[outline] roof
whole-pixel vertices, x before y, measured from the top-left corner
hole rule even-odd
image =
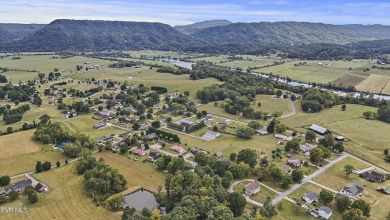
[[[195,123],[186,119],[182,119],[181,121],[180,119],[180,123],[190,124],[194,124]]]
[[[307,192],[309,193],[305,193],[303,197],[303,198],[307,198],[307,199],[312,201],[318,198],[320,196],[316,193],[312,192]]]
[[[217,151],[214,155],[217,157],[222,157],[223,155],[223,154],[220,150],[218,153]]]
[[[172,149],[170,150],[181,151],[184,149],[181,147],[176,145],[170,148]]]
[[[324,213],[331,214],[332,213],[332,209],[331,209],[327,206],[322,206],[317,210],[321,211],[326,212]]]
[[[259,182],[255,181],[250,183],[246,185],[245,186],[245,190],[251,190],[249,191],[258,189],[262,186],[261,185]]]
[[[286,173],[290,172],[292,168],[288,165],[281,165],[280,168],[282,170]]]
[[[34,189],[38,191],[41,190],[42,187],[47,187],[41,183],[39,183],[33,188],[36,188]]]
[[[206,131],[205,135],[208,134],[206,135],[213,136],[219,136],[220,134],[220,133],[209,130],[207,131]]]
[[[156,133],[150,133],[152,134],[148,134],[147,136],[149,139],[153,139],[158,138],[158,137]]]
[[[390,189],[389,189],[385,186],[380,186],[382,187],[377,187],[376,190],[379,191],[383,192],[390,195]]]
[[[10,186],[4,188],[5,193],[6,192],[10,190],[17,190],[23,188],[28,185],[31,185],[32,184],[32,180],[31,179],[27,179],[25,180],[24,180],[17,182]]]
[[[362,187],[360,183],[356,182],[351,184],[350,184],[344,187],[344,191],[348,191],[347,190],[351,192],[354,195],[358,195],[356,194],[364,192],[364,188]]]
[[[322,134],[326,133],[326,132],[329,130],[325,128],[315,124],[314,124],[309,128],[312,130]]]

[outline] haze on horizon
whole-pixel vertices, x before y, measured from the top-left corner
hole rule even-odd
[[[140,21],[151,22],[159,22],[171,25],[183,25],[206,20],[225,19],[235,22],[286,21],[294,21],[317,22],[332,24],[377,24],[390,25],[390,3],[385,0],[327,1],[321,1],[303,0],[298,2],[290,0],[276,0],[271,2],[266,0],[247,0],[238,2],[231,0],[216,0],[212,1],[202,0],[189,0],[185,1],[173,0],[150,0],[146,1],[136,0],[117,0],[113,1],[105,0],[23,0],[6,1],[2,0],[0,10],[0,22],[5,23],[49,23],[56,19],[77,19],[100,20]]]

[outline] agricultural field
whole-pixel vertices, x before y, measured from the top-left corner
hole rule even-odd
[[[210,62],[217,64],[220,64],[222,62],[229,62],[230,60],[227,56],[219,55],[221,56],[217,56],[205,57],[196,58],[190,59],[195,62],[198,61],[204,61],[202,60]]]
[[[386,205],[388,198],[388,196],[376,191],[376,187],[383,186],[390,187],[389,181],[381,183],[372,183],[366,180],[361,178],[354,174],[352,174],[348,177],[344,174],[343,169],[346,164],[354,165],[355,169],[360,170],[368,167],[368,166],[360,162],[350,158],[346,158],[341,161],[325,171],[324,173],[314,179],[314,181],[337,191],[341,189],[346,185],[355,182],[359,182],[365,188],[365,192],[361,198],[365,200],[371,204],[371,213],[370,219],[380,219],[388,214],[388,209]]]
[[[390,82],[390,74],[389,76],[381,75],[370,75],[368,78],[356,86],[356,89],[360,91],[366,91],[376,93],[380,93],[389,94],[387,90],[388,90],[387,86]]]
[[[61,150],[54,150],[51,145],[43,145],[34,141],[33,136],[35,130],[30,130],[26,131],[22,131],[11,134],[0,136],[0,169],[2,174],[11,176],[14,175],[29,171],[34,170],[37,161],[49,161],[53,164],[55,164],[57,160],[62,162],[66,159]]]
[[[150,58],[155,57],[159,57],[159,56],[163,57],[167,57],[169,56],[173,58],[182,58],[190,56],[198,56],[195,54],[189,54],[176,52],[164,51],[145,50],[140,50],[142,51],[128,51],[126,52],[132,56],[132,57],[139,58],[142,56],[140,55],[145,55]]]
[[[364,81],[366,78],[361,76],[350,74],[348,74],[344,76],[333,81],[332,83],[341,84],[347,86],[355,86]]]

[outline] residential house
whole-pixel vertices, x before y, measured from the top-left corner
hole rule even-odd
[[[143,156],[149,153],[150,151],[148,150],[144,150],[137,148],[133,150],[133,153],[134,155]]]
[[[269,134],[270,133],[266,130],[256,130],[256,134],[264,136],[265,135]]]
[[[289,136],[287,136],[280,134],[275,134],[275,138],[281,139],[286,141],[290,141],[294,138],[293,137]]]
[[[34,187],[36,191],[41,192],[48,191],[49,188],[44,184],[40,183],[36,184],[38,185],[34,185],[36,186]]]
[[[313,131],[322,135],[330,134],[331,132],[327,129],[318,125],[314,124],[313,123],[309,129]]]
[[[213,117],[209,115],[207,115],[203,118],[206,120],[213,120]]]
[[[296,158],[292,158],[288,160],[287,165],[291,166],[293,168],[298,168],[302,166],[303,162],[301,159]]]
[[[318,217],[320,217],[324,219],[329,219],[331,216],[333,211],[327,206],[322,206],[317,210],[313,210],[311,213],[311,215],[317,218]]]
[[[339,193],[340,194],[347,196],[351,198],[362,195],[364,193],[364,189],[361,185],[360,183],[356,182],[351,184],[350,184],[344,187]]]
[[[384,174],[381,174],[377,172],[373,171],[370,174],[367,170],[366,172],[361,173],[359,176],[371,182],[384,182],[386,179]]]
[[[107,126],[107,123],[105,122],[101,122],[93,126],[93,128],[97,129]]]
[[[1,196],[1,194],[5,194],[7,195],[12,191],[23,192],[26,186],[31,185],[32,185],[32,181],[31,179],[27,179],[25,180],[24,180],[17,182],[10,186],[4,188],[0,193]]]
[[[151,133],[147,135],[147,139],[149,140],[153,140],[158,139],[158,137],[156,133]]]
[[[223,157],[223,153],[220,151],[218,153],[217,151],[214,155],[217,159],[218,157],[218,159]]]
[[[343,141],[346,139],[342,136],[338,136],[334,138],[336,139],[334,140],[339,141]]]
[[[305,156],[310,156],[310,150],[316,147],[317,147],[317,145],[313,145],[308,143],[304,143],[306,144],[300,146],[300,149]]]
[[[382,187],[377,187],[376,190],[384,194],[390,195],[390,189],[389,189],[385,186],[380,186]]]
[[[186,127],[190,127],[195,123],[186,119],[182,119],[181,121],[180,119],[180,124]]]
[[[180,154],[187,152],[186,151],[184,148],[176,145],[170,148],[170,149],[179,153]]]
[[[256,181],[250,183],[246,185],[245,186],[245,193],[248,195],[253,195],[259,192],[261,187],[260,183]]]
[[[162,157],[162,155],[160,153],[156,152],[151,152],[149,155],[148,160],[152,162],[153,163],[155,163],[157,160],[158,159]]]
[[[194,148],[190,150],[190,152],[193,156],[197,156],[195,155],[200,151],[196,148]]]
[[[144,124],[140,124],[140,130],[144,130],[145,131],[149,129],[149,126],[148,125],[143,123]]]
[[[219,124],[224,125],[228,125],[230,121],[231,120],[225,119],[221,121],[220,120]]]
[[[128,136],[128,135],[132,134],[132,131],[128,131],[126,132],[125,132],[119,135],[119,137],[123,138]]]
[[[292,169],[291,166],[287,165],[282,165],[281,164],[280,169],[286,174],[290,173]]]
[[[307,194],[306,192],[302,198],[306,203],[311,204],[316,201],[317,201],[317,200],[319,197],[320,196],[316,193],[312,192],[308,192]]]
[[[220,136],[220,133],[208,130],[209,131],[205,131],[207,132],[202,136],[209,138],[214,139]]]

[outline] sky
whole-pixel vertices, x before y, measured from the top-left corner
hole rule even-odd
[[[0,0],[0,23],[39,23],[46,24],[56,19],[77,19],[100,20],[142,21],[151,22],[159,22],[171,25],[183,25],[201,21],[219,19],[226,19],[233,22],[292,21],[318,22],[332,24],[379,24],[390,25],[390,0],[377,0],[333,1],[294,0],[241,0],[237,1],[227,0],[138,0],[10,0]]]

